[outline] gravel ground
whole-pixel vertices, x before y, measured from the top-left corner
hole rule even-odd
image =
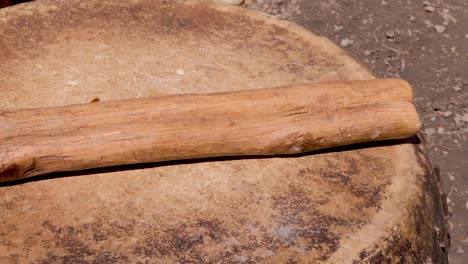
[[[297,23],[316,33],[327,37],[345,49],[355,58],[365,64],[380,77],[396,77],[408,80],[415,88],[415,103],[423,122],[422,130],[432,163],[440,167],[441,176],[447,196],[447,200],[452,217],[449,223],[452,245],[449,256],[450,263],[468,263],[468,36],[468,1],[464,0],[395,0],[391,1],[363,0],[246,0],[244,5],[248,7],[266,12]]]

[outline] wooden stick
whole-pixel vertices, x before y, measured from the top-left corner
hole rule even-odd
[[[393,101],[402,101],[411,102],[413,98],[412,89],[406,81],[398,79],[378,79],[365,81],[344,81],[308,84],[286,87],[282,87],[202,95],[176,95],[142,99],[134,99],[55,107],[17,110],[0,112],[0,141],[27,136],[49,136],[66,134],[74,131],[108,125],[149,122],[165,119],[175,122],[186,119],[205,118],[208,112],[221,116],[228,114],[234,114],[238,117],[246,118],[253,117],[251,113],[262,114],[266,113],[271,114],[278,112],[283,113],[308,110],[312,112],[320,109],[368,104]]]
[[[0,112],[0,181],[14,180],[52,172],[78,170],[116,165],[222,156],[267,155],[301,153],[319,149],[370,141],[405,138],[414,135],[419,130],[420,124],[417,113],[411,102],[412,98],[411,87],[404,81],[391,79],[347,82],[337,82],[204,95],[183,95],[59,107]]]

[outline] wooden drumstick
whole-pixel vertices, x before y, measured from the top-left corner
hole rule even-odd
[[[419,117],[412,103],[412,89],[407,82],[396,79],[376,79],[378,80],[332,82],[201,95],[176,95],[142,99],[135,99],[36,109],[28,109],[0,112],[0,182],[19,179],[53,172],[78,170],[128,164],[211,157],[232,156],[291,154],[369,141],[407,138],[417,133],[420,127]]]

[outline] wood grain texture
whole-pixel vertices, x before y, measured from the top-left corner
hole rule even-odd
[[[0,112],[1,150],[0,181],[14,180],[52,172],[77,170],[118,165],[175,160],[227,156],[269,155],[302,153],[320,149],[371,141],[406,138],[415,134],[420,126],[418,115],[413,105],[411,88],[405,81],[394,79],[334,82],[201,95],[178,95],[48,108]]]

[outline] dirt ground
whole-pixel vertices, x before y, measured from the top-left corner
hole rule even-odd
[[[449,223],[452,245],[449,256],[450,264],[467,263],[468,257],[468,0],[434,0],[430,1],[416,0],[324,0],[320,1],[306,0],[246,0],[244,5],[293,21],[318,34],[327,37],[345,49],[355,58],[365,64],[379,77],[398,77],[408,80],[415,88],[415,103],[423,122],[422,130],[432,163],[440,167],[444,190],[448,196],[447,200],[452,217]]]

